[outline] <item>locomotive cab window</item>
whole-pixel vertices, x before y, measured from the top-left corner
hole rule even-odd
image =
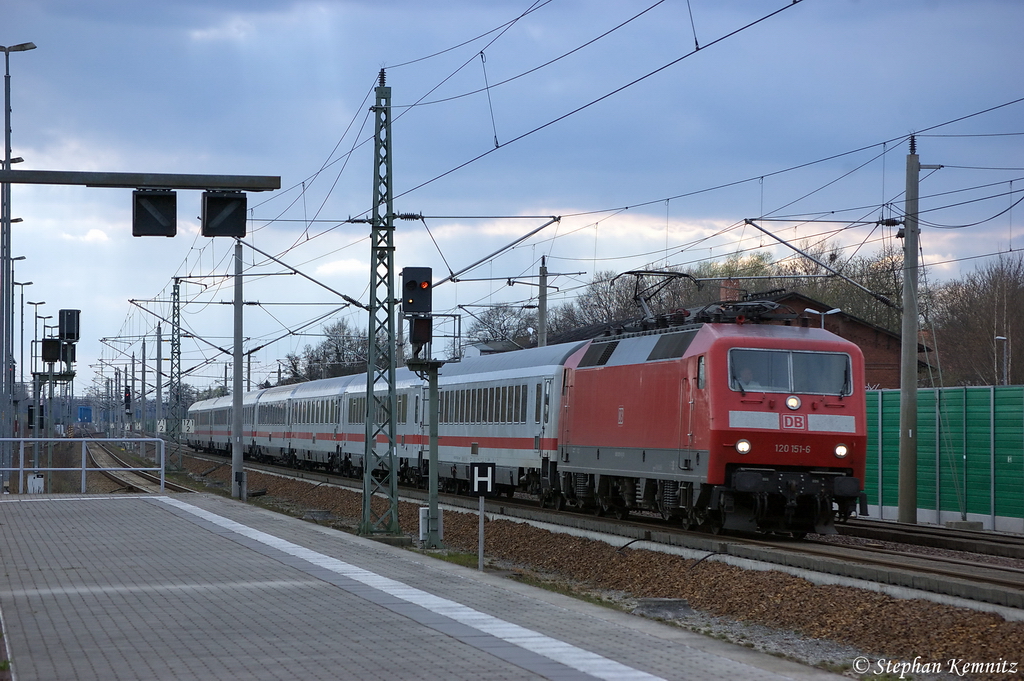
[[[826,394],[840,396],[852,394],[852,374],[850,356],[844,353],[810,352],[775,350],[762,350],[733,348],[729,353],[729,383],[732,390],[740,392],[775,392],[813,394]]]

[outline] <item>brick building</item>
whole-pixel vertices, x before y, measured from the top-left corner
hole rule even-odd
[[[800,316],[800,323],[810,326],[819,326],[823,324],[825,329],[855,343],[861,348],[865,361],[866,384],[869,389],[900,388],[901,335],[840,311],[829,314],[830,306],[795,292],[784,292],[771,297],[774,301],[787,306]],[[806,312],[810,308],[818,313]]]

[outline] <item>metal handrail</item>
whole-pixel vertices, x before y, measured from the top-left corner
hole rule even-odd
[[[24,477],[26,471],[37,473],[43,471],[51,472],[62,471],[81,471],[81,493],[86,493],[86,472],[126,471],[141,472],[159,471],[161,493],[165,491],[165,440],[158,438],[120,438],[0,438],[0,442],[20,442],[19,452],[20,458],[18,467],[0,467],[1,472],[12,472],[17,471],[19,475],[19,490],[25,490]],[[159,455],[159,466],[147,467],[121,467],[87,468],[87,449],[88,443],[100,443],[102,442],[158,443],[157,448]],[[60,443],[81,442],[82,460],[81,467],[59,467],[25,466],[25,443],[45,443],[47,442]]]

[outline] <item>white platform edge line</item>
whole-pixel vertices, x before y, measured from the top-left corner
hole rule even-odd
[[[319,553],[181,501],[167,497],[156,497],[151,499],[165,503],[216,525],[340,575],[344,576],[435,613],[448,617],[465,625],[584,673],[610,681],[657,681],[661,678],[591,652],[478,611],[451,600],[436,596],[394,580]]]

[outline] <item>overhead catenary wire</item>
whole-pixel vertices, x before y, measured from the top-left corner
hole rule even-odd
[[[762,176],[763,178],[763,175]],[[450,269],[451,271],[451,268]]]

